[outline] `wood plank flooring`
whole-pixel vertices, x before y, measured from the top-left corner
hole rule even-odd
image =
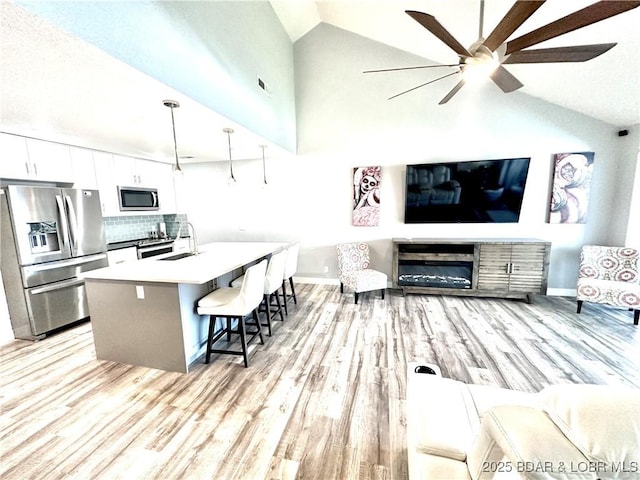
[[[640,387],[640,328],[633,326],[630,312],[587,304],[580,315],[575,314],[575,301],[557,297],[535,297],[531,304],[511,300],[411,295],[389,291],[384,299],[365,293],[357,306],[351,294],[340,295],[337,287],[297,284],[299,305],[291,308],[285,322],[275,322],[274,335],[252,349],[249,369],[243,368],[240,357],[214,355],[211,365],[199,364],[187,375],[96,360],[89,322],[37,342],[15,341],[1,348],[0,479],[28,479],[403,479],[407,477],[404,411],[407,361],[422,360],[438,364],[447,378],[532,391],[553,383],[627,384]]]

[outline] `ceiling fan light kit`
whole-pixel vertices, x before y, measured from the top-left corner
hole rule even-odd
[[[373,70],[368,70],[363,73],[387,72],[423,68],[446,67],[458,67],[458,70],[399,93],[388,98],[392,99],[458,73],[462,73],[462,78],[438,104],[446,104],[466,83],[474,83],[488,77],[506,94],[524,86],[502,65],[511,64],[585,62],[605,53],[617,44],[611,43],[525,50],[527,48],[625,12],[640,6],[640,0],[606,0],[597,2],[512,40],[507,40],[516,30],[544,4],[546,0],[517,0],[488,36],[483,39],[484,0],[480,1],[479,39],[467,49],[433,16],[426,13],[410,10],[404,11],[424,28],[445,44],[459,56],[459,64],[445,65],[431,65]]]

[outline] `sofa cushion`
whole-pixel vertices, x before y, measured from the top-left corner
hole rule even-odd
[[[544,410],[563,433],[586,456],[594,460],[610,465],[616,462],[621,462],[625,465],[640,464],[640,389],[608,385],[556,385],[544,388],[539,394],[544,403]]]
[[[471,480],[471,478],[466,463],[451,459],[434,455],[419,455],[414,458],[413,462],[409,464],[409,478],[412,480]]]
[[[540,401],[536,393],[527,392],[502,388],[494,386],[473,384],[469,384],[468,387],[472,396],[477,411],[480,418],[491,408],[501,405],[518,405],[535,407],[539,407]]]
[[[496,478],[491,475],[505,473],[519,475],[529,480],[569,479],[576,480],[596,480],[595,474],[588,471],[584,474],[571,466],[586,465],[588,460],[559,429],[544,411],[539,408],[519,405],[504,405],[489,409],[483,418],[481,431],[468,457],[468,466],[473,479]]]
[[[417,374],[410,377],[407,394],[408,420],[411,424],[411,431],[415,436],[413,440],[413,447],[420,453],[440,456],[464,462],[468,451],[479,428],[478,415],[466,384],[456,381],[432,375]]]

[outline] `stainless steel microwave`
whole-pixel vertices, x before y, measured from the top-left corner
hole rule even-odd
[[[158,190],[153,188],[131,187],[126,187],[118,186],[118,192],[120,211],[150,211],[159,210],[159,205]]]

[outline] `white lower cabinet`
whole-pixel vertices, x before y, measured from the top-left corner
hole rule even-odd
[[[191,247],[191,243],[190,238],[179,238],[174,241],[173,247],[173,251],[176,252],[182,252],[189,251]]]
[[[114,265],[132,261],[136,261],[138,260],[136,247],[129,247],[127,248],[112,250],[107,252],[108,262],[109,266],[114,266]]]

